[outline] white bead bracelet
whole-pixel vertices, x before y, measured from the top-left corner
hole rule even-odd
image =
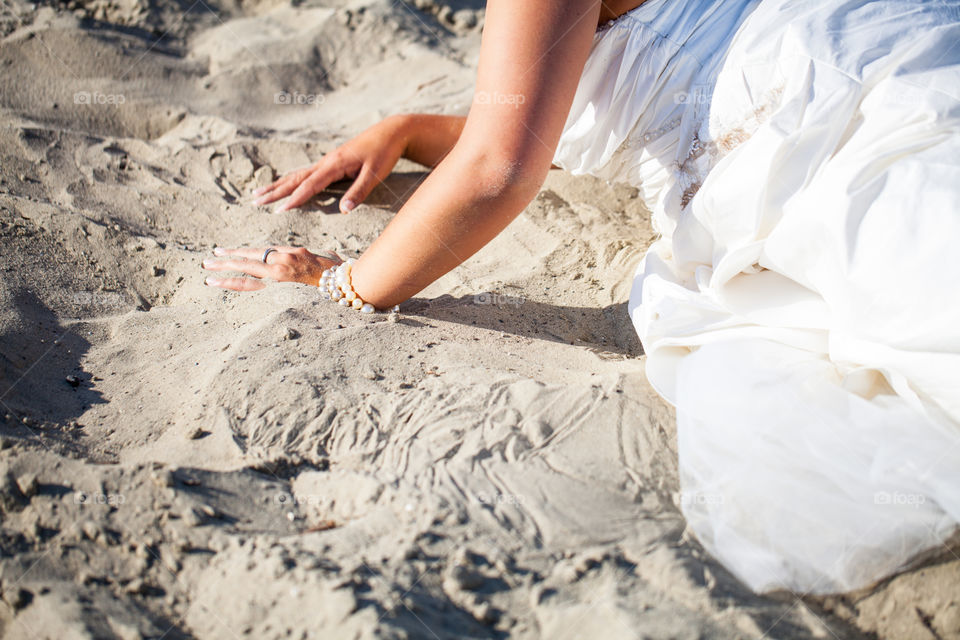
[[[319,282],[319,286],[325,298],[337,302],[341,305],[356,309],[363,313],[372,313],[378,310],[373,305],[362,300],[352,287],[352,267],[356,260],[352,258],[323,272]],[[399,306],[395,305],[391,311],[399,312]]]

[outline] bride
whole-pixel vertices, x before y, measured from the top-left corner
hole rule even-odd
[[[943,544],[960,522],[960,266],[955,250],[960,230],[960,2],[749,0],[545,1],[513,3],[489,0],[473,104],[467,117],[411,115],[389,117],[304,170],[285,176],[256,193],[259,205],[281,201],[280,210],[298,207],[337,179],[354,179],[339,206],[347,214],[405,157],[434,169],[373,244],[353,263],[291,247],[220,250],[203,267],[242,276],[208,278],[207,284],[241,291],[262,288],[266,278],[321,286],[327,298],[367,311],[394,307],[467,259],[508,225],[535,196],[551,166],[633,184],[649,204],[659,236],[637,269],[628,308],[645,350],[649,381],[677,410],[682,511],[700,542],[755,591],[786,589],[807,593],[840,592],[868,585]]]

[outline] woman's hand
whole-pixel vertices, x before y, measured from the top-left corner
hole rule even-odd
[[[254,191],[255,204],[264,205],[289,196],[287,200],[276,209],[277,213],[300,206],[334,182],[347,178],[355,179],[340,201],[340,211],[346,214],[366,198],[376,185],[389,175],[407,146],[407,120],[401,116],[393,116],[385,119],[323,157],[311,167],[293,172],[284,176],[267,186]]]
[[[210,276],[204,281],[208,285],[238,291],[252,291],[263,289],[266,285],[262,279],[270,279],[280,282],[298,282],[316,287],[324,270],[344,261],[335,253],[329,251],[327,256],[314,254],[304,248],[288,247],[227,249],[218,247],[214,251],[214,255],[223,259],[208,259],[203,261],[203,268],[212,271],[230,271],[239,272],[251,277],[220,277]]]

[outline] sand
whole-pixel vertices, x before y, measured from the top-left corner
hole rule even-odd
[[[699,547],[678,510],[674,414],[645,381],[643,352],[625,312],[631,274],[654,235],[636,190],[552,171],[538,197],[499,238],[404,306],[399,316],[346,314],[306,286],[278,285],[245,296],[206,288],[200,264],[214,246],[292,244],[357,256],[371,242],[426,173],[406,162],[351,215],[337,214],[337,186],[299,211],[274,214],[251,203],[250,191],[288,170],[305,165],[387,114],[403,112],[465,113],[470,103],[483,5],[373,0],[285,3],[275,1],[73,0],[40,6],[0,0],[0,432],[0,636],[11,638],[960,638],[960,560],[950,550],[874,589],[828,598],[752,594]]]

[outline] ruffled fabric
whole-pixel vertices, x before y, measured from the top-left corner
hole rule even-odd
[[[592,174],[606,179],[636,185],[646,201],[657,207],[664,192],[673,188],[680,198],[686,188],[702,179],[706,169],[690,165],[695,133],[706,118],[710,94],[723,57],[715,54],[723,51],[746,16],[758,4],[758,0],[715,0],[697,3],[672,0],[650,0],[598,30],[553,161],[573,174]],[[654,213],[654,225],[669,230],[674,225],[663,219],[661,206]],[[677,169],[686,166],[692,172],[688,175]]]
[[[656,23],[699,3],[648,3],[598,36],[557,154],[565,167],[642,186],[661,235],[637,270],[628,309],[647,353],[647,376],[658,391],[677,407],[682,509],[691,528],[707,549],[753,589],[827,593],[863,587],[902,568],[925,551],[936,551],[960,520],[960,299],[954,296],[960,273],[953,246],[960,237],[960,32],[960,4],[766,0],[760,4],[728,2],[698,19]],[[623,145],[679,116],[682,124],[647,147]],[[674,106],[672,95],[693,90],[706,97]],[[653,189],[638,182],[653,174]],[[709,32],[711,47],[697,36]]]

